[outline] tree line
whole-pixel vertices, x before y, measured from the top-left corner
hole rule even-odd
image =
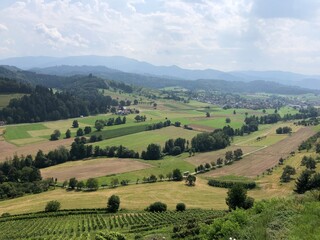
[[[35,157],[34,163],[35,167],[40,168],[44,168],[55,165],[63,163],[69,161],[73,161],[80,160],[85,158],[105,156],[106,157],[131,158],[139,158],[139,153],[129,149],[121,145],[119,146],[108,146],[104,148],[101,148],[98,146],[93,147],[92,145],[86,145],[86,138],[75,138],[75,139],[71,146],[70,150],[66,149],[63,145],[54,150],[49,151],[47,154],[44,154],[42,150],[38,151]]]
[[[43,181],[39,170],[36,166],[31,155],[29,155],[25,157],[20,157],[15,156],[12,160],[0,163],[0,199],[14,198],[17,197],[22,196],[26,193],[38,193],[49,190],[50,181]]]
[[[96,90],[88,91],[83,94],[78,93],[76,94],[65,91],[54,91],[45,87],[40,86],[36,86],[36,88],[32,91],[30,95],[26,95],[19,99],[13,99],[10,101],[8,106],[0,110],[0,119],[7,122],[8,124],[15,123],[20,123],[29,122],[27,123],[64,119],[82,116],[87,116],[91,114],[105,113],[109,111],[110,107],[118,105],[118,101],[113,99],[109,96],[104,96]]]
[[[169,120],[167,120],[163,122],[160,122],[148,125],[146,128],[147,131],[159,129],[166,127],[172,126],[171,125],[171,121]]]

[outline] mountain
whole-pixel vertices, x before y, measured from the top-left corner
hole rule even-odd
[[[153,75],[169,78],[178,78],[187,80],[206,79],[221,79],[231,81],[242,80],[230,74],[220,71],[211,69],[201,70],[196,70],[184,69],[177,66],[155,66],[149,63],[140,61],[134,59],[118,56],[73,56],[71,57],[58,58],[50,57],[27,57],[11,58],[0,60],[0,65],[12,65],[25,70],[35,68],[44,68],[63,65],[76,66],[80,66],[84,65],[89,66],[103,66],[121,71],[140,74]]]
[[[180,86],[192,90],[207,90],[237,93],[248,93],[263,92],[277,94],[294,94],[317,93],[320,91],[292,86],[288,86],[273,82],[260,80],[247,82],[218,80],[211,79],[189,80],[185,80],[153,76],[130,73],[123,72],[111,69],[101,66],[64,66],[52,67],[41,69],[34,69],[34,71],[38,71],[40,72],[27,71],[15,68],[10,68],[6,66],[2,67],[0,65],[0,77],[15,79],[22,81],[26,81],[30,83],[43,85],[48,87],[63,88],[67,86],[71,86],[76,82],[83,82],[88,81],[87,85],[99,86],[101,79],[118,81],[133,85],[154,88],[160,88],[172,86]],[[90,77],[92,73],[96,77],[94,78]]]
[[[212,69],[198,70],[183,69],[183,68],[176,66],[156,66],[149,63],[129,58],[118,56],[100,56],[88,55],[88,56],[54,57],[48,57],[44,56],[38,57],[23,57],[11,58],[0,60],[0,65],[11,65],[25,70],[36,69],[37,72],[41,72],[40,68],[44,68],[60,66],[97,66],[110,68],[112,73],[118,71],[154,77],[164,79],[182,79],[186,80],[209,79],[216,79],[230,81],[241,81],[246,82],[258,80],[271,81],[283,84],[294,86],[308,87],[314,89],[320,89],[320,76],[299,74],[295,73],[279,71],[239,71],[225,72]],[[105,74],[106,69],[100,70],[96,68],[95,71],[100,74]],[[66,74],[70,75],[72,73],[67,71]],[[77,73],[82,72],[78,68]],[[61,74],[57,72],[56,75]]]

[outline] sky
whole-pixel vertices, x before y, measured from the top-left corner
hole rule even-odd
[[[54,56],[58,57],[83,55],[120,56],[128,57],[158,65],[177,65],[181,67],[193,69],[202,69],[211,68],[224,71],[241,70],[277,70],[297,72],[309,74],[320,74],[320,0],[314,0],[166,0],[41,0],[0,0],[0,59],[24,56]]]

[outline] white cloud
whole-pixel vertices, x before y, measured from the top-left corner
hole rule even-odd
[[[215,68],[223,70],[248,69],[273,69],[290,70],[319,72],[318,68],[320,51],[320,32],[314,30],[320,28],[320,3],[316,0],[311,0],[304,2],[297,0],[283,0],[287,5],[279,10],[279,0],[235,0],[231,1],[219,0],[199,0],[195,1],[187,0],[173,0],[169,1],[157,0],[67,0],[55,1],[33,0],[21,0],[5,6],[0,11],[0,33],[6,36],[0,40],[1,45],[11,50],[0,56],[9,57],[13,54],[18,55],[80,55],[87,54],[110,55],[121,55],[151,62],[155,64],[168,65],[174,64],[191,68]],[[14,39],[13,44],[6,44],[4,39]]]
[[[35,26],[35,31],[44,36],[44,37],[48,42],[51,45],[58,48],[60,44],[61,45],[70,45],[78,47],[87,47],[87,45],[88,41],[83,38],[78,34],[74,34],[70,37],[67,36],[63,36],[56,27],[49,27],[42,23],[40,23]]]
[[[8,29],[5,25],[1,24],[0,25],[0,32],[3,31],[7,31]]]

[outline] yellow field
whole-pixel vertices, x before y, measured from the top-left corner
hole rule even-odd
[[[42,211],[48,201],[57,200],[62,204],[62,209],[83,208],[99,208],[106,207],[107,198],[114,194],[119,195],[121,202],[121,207],[126,209],[135,210],[142,210],[155,201],[161,201],[167,204],[169,209],[174,210],[177,203],[184,202],[188,208],[221,209],[227,209],[225,202],[225,200],[227,189],[221,188],[213,188],[208,185],[206,180],[197,179],[196,186],[194,187],[189,187],[184,184],[184,182],[163,182],[151,184],[142,184],[134,185],[112,189],[101,190],[94,192],[81,192],[67,191],[62,189],[58,189],[51,191],[35,195],[31,195],[11,200],[0,202],[0,215],[5,212],[8,212],[14,214],[38,211]]]

